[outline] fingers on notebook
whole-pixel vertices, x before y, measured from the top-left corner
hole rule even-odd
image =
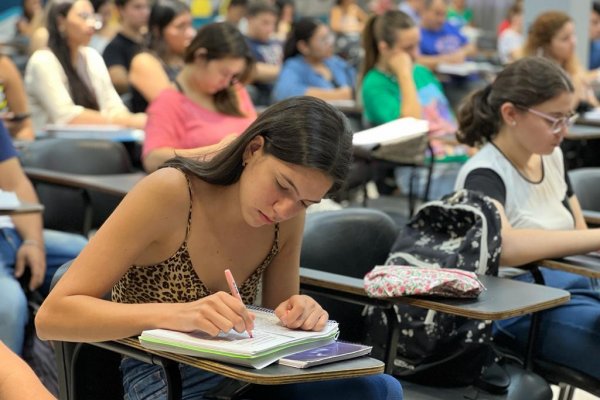
[[[327,322],[328,314],[315,300],[308,296],[300,295],[294,295],[288,300],[280,305],[275,312],[285,326],[291,329],[316,330],[322,330]]]
[[[207,307],[200,311],[201,324],[204,325],[200,328],[210,335],[215,336],[221,332],[228,332],[233,329],[239,333],[254,329],[254,321],[255,315],[247,310],[243,303],[223,291],[216,294],[206,297],[204,302]]]

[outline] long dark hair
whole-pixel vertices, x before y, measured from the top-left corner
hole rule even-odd
[[[76,0],[57,0],[52,3],[48,12],[47,22],[48,38],[48,47],[52,51],[59,61],[64,71],[68,81],[69,87],[69,93],[74,103],[88,109],[99,110],[99,105],[95,94],[92,89],[84,81],[77,71],[71,60],[71,52],[63,32],[60,31],[58,24],[59,17],[67,18],[66,17]]]
[[[250,75],[254,65],[254,59],[244,37],[236,27],[228,23],[214,23],[203,26],[197,33],[195,37],[186,49],[184,59],[186,65],[195,62],[197,50],[202,48],[206,49],[206,54],[201,56],[207,61],[222,59],[227,57],[238,58],[243,58],[246,63],[246,67],[239,77],[240,82],[246,82]],[[213,95],[215,107],[219,112],[229,115],[238,116],[244,116],[240,109],[235,87],[229,86]]]
[[[402,11],[390,10],[381,15],[371,15],[365,25],[362,36],[362,46],[365,52],[361,72],[361,78],[376,65],[380,54],[379,52],[378,43],[382,41],[386,43],[389,47],[393,47],[396,41],[396,31],[408,29],[415,27],[415,24],[412,18]]]
[[[526,109],[552,99],[562,93],[575,91],[573,85],[565,71],[555,63],[543,57],[525,57],[507,66],[497,77],[493,83],[474,92],[460,105],[458,115],[459,128],[457,134],[458,141],[471,146],[478,146],[492,140],[502,125],[502,118],[500,114],[500,108],[504,103],[509,102],[519,108]]]
[[[177,157],[166,162],[165,166],[176,167],[209,183],[224,186],[236,183],[240,178],[243,168],[243,155],[247,146],[259,134],[264,137],[264,153],[271,155],[285,162],[316,169],[331,177],[334,182],[329,193],[334,193],[341,187],[348,173],[352,156],[352,132],[346,117],[334,107],[319,99],[308,96],[287,98],[266,109],[246,130],[242,135],[208,161],[202,161],[181,157]]]
[[[284,60],[297,55],[301,53],[298,48],[298,42],[301,41],[308,43],[319,26],[323,25],[323,22],[313,18],[303,18],[294,23],[286,41],[284,47]]]
[[[163,60],[166,58],[168,51],[167,46],[164,40],[164,28],[168,25],[178,16],[184,13],[189,13],[190,11],[189,7],[183,2],[179,0],[156,0],[151,9],[148,22],[148,42],[147,46],[149,50],[155,53],[159,59]]]

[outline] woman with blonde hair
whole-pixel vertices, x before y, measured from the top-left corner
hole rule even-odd
[[[576,40],[574,22],[570,16],[560,11],[548,11],[538,16],[531,26],[523,50],[523,56],[543,56],[556,62],[564,69],[571,79],[575,88],[575,94],[576,104],[596,107],[600,105],[591,88],[585,76],[585,71],[578,59],[575,52]]]

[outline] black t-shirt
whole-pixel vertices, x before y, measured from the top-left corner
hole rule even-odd
[[[129,71],[131,62],[133,58],[142,48],[141,44],[132,40],[121,33],[118,33],[104,49],[103,56],[107,68],[117,65],[121,65],[125,67],[127,71]]]

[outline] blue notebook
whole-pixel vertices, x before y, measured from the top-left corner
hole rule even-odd
[[[303,368],[359,357],[369,354],[372,350],[372,346],[337,341],[326,345],[300,352],[284,357],[279,360],[279,364],[299,368]]]

